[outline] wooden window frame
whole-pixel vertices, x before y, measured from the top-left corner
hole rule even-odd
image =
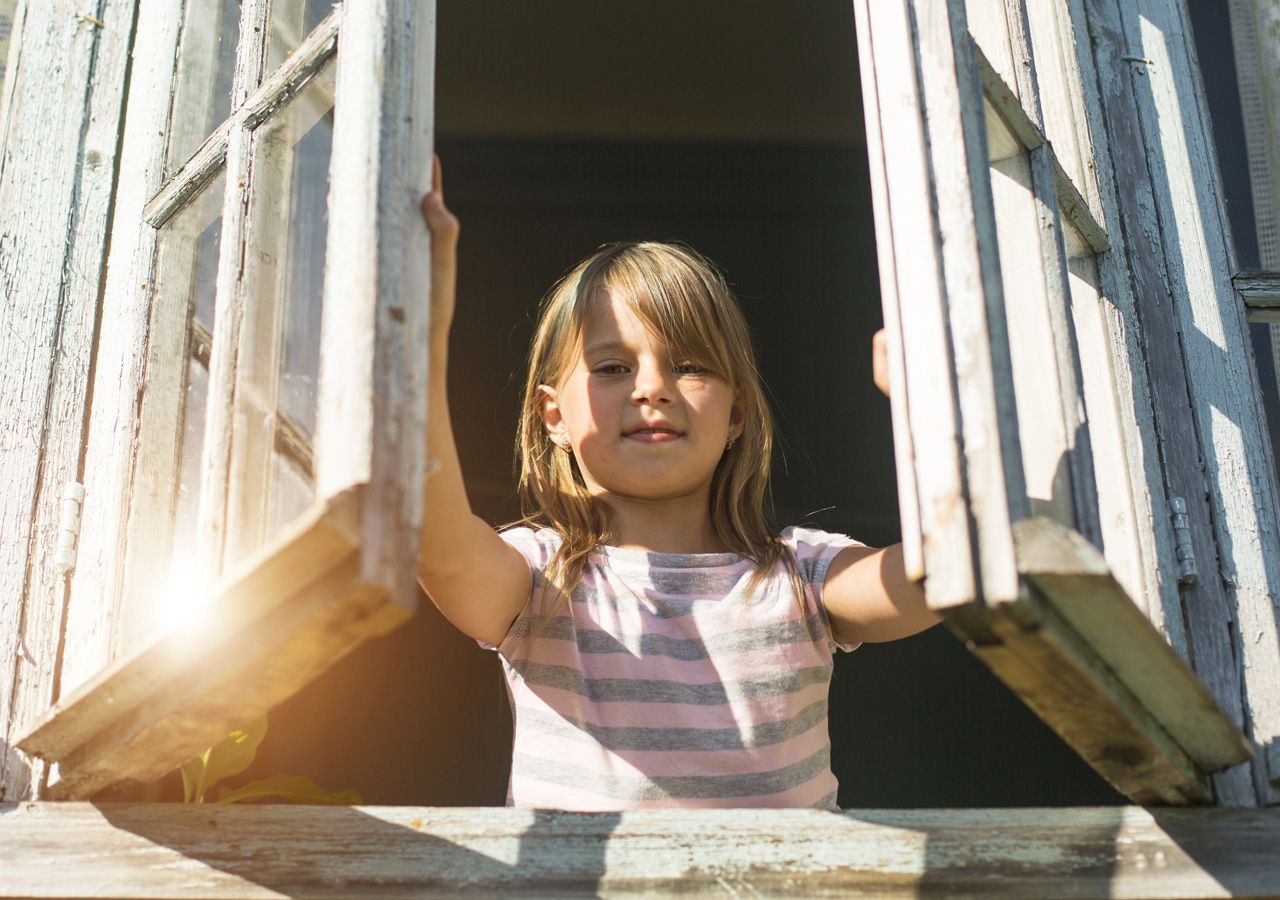
[[[1075,524],[1031,515],[1023,473],[1015,399],[1016,373],[1011,363],[983,115],[984,101],[993,105],[1030,156],[1032,191],[1049,238],[1043,252],[1050,317],[1067,326],[1043,352],[1058,355],[1063,394],[1058,414],[1071,415],[1083,402],[1068,303],[1060,209],[1100,258],[1107,253],[1105,190],[1074,185],[1044,133],[1026,5],[1020,0],[969,4],[994,19],[977,25],[1006,44],[1006,72],[984,55],[970,35],[963,1],[882,3],[855,2],[885,316],[889,339],[895,439],[908,569],[925,580],[928,598],[981,659],[1116,788],[1137,802],[1204,803],[1213,799],[1207,774],[1251,758],[1253,747],[1113,574],[1107,560],[1086,537],[1098,533],[1093,464],[1086,440],[1061,447],[1075,485]]]
[[[124,780],[154,780],[293,693],[359,643],[408,619],[418,599],[415,559],[421,526],[426,441],[428,240],[414,201],[430,184],[435,17],[433,0],[382,0],[338,5],[273,72],[262,72],[270,2],[244,1],[230,115],[168,180],[163,182],[180,23],[170,3],[142,0],[114,226],[104,306],[122,313],[107,317],[97,350],[94,410],[86,456],[85,538],[71,590],[62,696],[17,742],[19,747],[54,764],[46,797],[83,799]],[[324,65],[336,66],[335,113],[315,457],[315,503],[279,537],[233,566],[224,559],[228,463],[235,452],[233,417],[245,299],[243,261],[256,131]],[[157,229],[221,170],[227,172],[198,527],[209,573],[220,573],[207,617],[157,634],[140,623],[134,607],[155,583],[157,564],[144,556],[171,514],[176,461],[162,438],[180,408],[189,355],[148,346],[158,319],[174,317],[154,295]]]

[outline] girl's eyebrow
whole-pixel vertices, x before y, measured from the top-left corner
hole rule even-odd
[[[594,344],[584,350],[584,355],[593,355],[599,353],[612,351],[627,350],[627,346],[622,341],[608,341]]]

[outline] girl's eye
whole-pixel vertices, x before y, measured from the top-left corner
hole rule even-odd
[[[675,366],[675,372],[680,375],[698,375],[705,374],[709,371],[705,368],[695,363],[688,362],[679,364]]]
[[[595,374],[610,375],[625,374],[627,367],[619,363],[607,363],[595,367],[592,371]]]

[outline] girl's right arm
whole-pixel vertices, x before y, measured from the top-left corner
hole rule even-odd
[[[434,461],[426,481],[424,524],[418,562],[418,581],[448,620],[468,636],[498,645],[529,598],[532,574],[524,557],[472,511],[465,490],[448,408],[446,384],[448,336],[455,306],[459,221],[444,205],[441,169],[438,158],[434,159],[433,190],[422,198],[421,210],[431,234],[430,330],[431,334],[428,422],[428,460]]]

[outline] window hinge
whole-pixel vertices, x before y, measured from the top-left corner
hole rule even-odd
[[[1174,532],[1176,552],[1179,568],[1179,585],[1190,585],[1197,582],[1198,574],[1190,530],[1186,503],[1183,497],[1171,497],[1170,503]]]
[[[73,571],[75,567],[80,531],[82,506],[85,495],[85,487],[77,482],[66,482],[61,497],[58,530],[54,559],[55,573],[60,576]]]

